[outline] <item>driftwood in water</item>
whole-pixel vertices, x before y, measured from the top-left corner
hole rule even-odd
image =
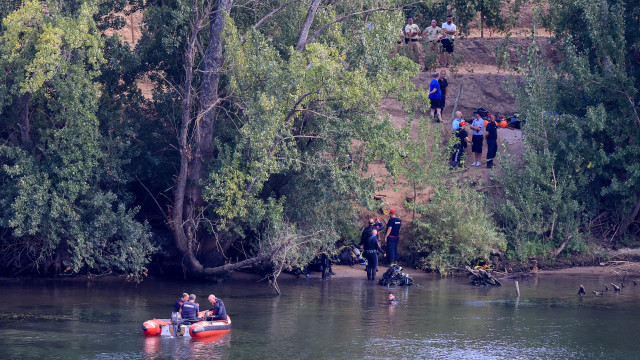
[[[473,269],[466,265],[465,270],[467,271],[467,275],[472,278],[472,284],[476,286],[500,286],[502,285],[499,280],[494,277],[488,272],[480,268],[476,269]]]

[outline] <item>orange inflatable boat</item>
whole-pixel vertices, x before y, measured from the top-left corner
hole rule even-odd
[[[231,329],[231,318],[227,315],[227,320],[205,321],[200,321],[189,325],[185,324],[181,324],[181,321],[173,321],[169,319],[154,319],[145,321],[142,325],[142,331],[145,336],[163,336],[203,338],[228,333]]]

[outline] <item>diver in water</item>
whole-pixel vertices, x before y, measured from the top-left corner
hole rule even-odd
[[[388,304],[391,305],[396,305],[398,304],[398,300],[396,300],[395,296],[391,291],[388,295]]]

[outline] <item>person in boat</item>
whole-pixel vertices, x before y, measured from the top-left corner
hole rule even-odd
[[[174,305],[173,312],[180,312],[181,306],[182,308],[183,303],[189,300],[189,294],[185,293],[183,293],[180,298],[177,299]]]
[[[188,301],[184,302],[182,306],[180,311],[182,315],[183,323],[186,324],[194,323],[202,320],[198,318],[199,306],[195,301],[197,296],[194,294],[190,294]]]
[[[209,302],[211,302],[212,306],[209,310],[205,312],[205,320],[213,321],[220,320],[227,320],[227,315],[224,303],[221,299],[217,298],[214,294],[210,294],[208,297]]]

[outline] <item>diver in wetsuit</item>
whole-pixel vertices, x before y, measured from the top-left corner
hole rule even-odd
[[[375,280],[378,262],[378,251],[382,252],[386,257],[386,253],[382,249],[379,244],[377,236],[377,230],[373,229],[371,235],[363,245],[361,245],[361,248],[364,248],[365,257],[368,263],[367,268],[367,276],[368,280]]]
[[[227,320],[227,315],[224,303],[221,299],[217,298],[214,294],[210,294],[208,298],[212,305],[212,307],[207,311],[206,316],[206,320],[214,321],[219,320]]]

